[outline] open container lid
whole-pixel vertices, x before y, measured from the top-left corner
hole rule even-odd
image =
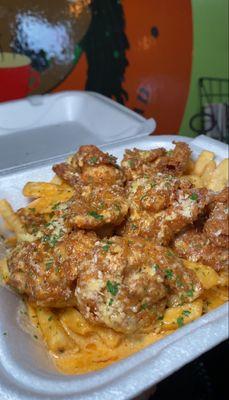
[[[154,344],[131,356],[100,371],[78,376],[66,376],[58,373],[49,359],[44,348],[21,330],[17,322],[18,296],[0,287],[0,400],[7,400],[67,400],[112,400],[116,399],[123,400],[130,399],[153,385],[225,339],[228,333],[228,314],[227,304],[220,307]],[[51,165],[54,161],[65,158],[65,153],[73,152],[75,148],[84,143],[93,143],[120,157],[125,147],[134,147],[151,148],[161,146],[171,149],[171,142],[179,137],[171,136],[146,136],[155,129],[155,120],[148,120],[100,95],[82,92],[69,92],[56,95],[37,96],[30,99],[0,105],[0,156],[2,164],[0,166],[0,197],[6,197],[16,208],[24,204],[21,189],[27,180],[48,180],[51,176]],[[188,142],[196,155],[206,148],[215,152],[219,160],[227,156],[227,146],[204,136],[194,139],[182,137],[182,140]],[[6,337],[2,332],[7,332]]]
[[[35,96],[22,100],[0,104],[0,171],[49,159],[61,155],[65,155],[75,150],[77,146],[90,143],[100,145],[126,139],[129,137],[146,135],[151,133],[155,130],[156,124],[153,118],[148,120],[119,104],[96,93],[84,92],[64,92],[59,94]]]

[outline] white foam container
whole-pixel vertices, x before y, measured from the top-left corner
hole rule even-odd
[[[0,287],[0,400],[96,400],[131,399],[154,385],[184,365],[227,338],[228,334],[228,304],[224,305],[134,355],[98,372],[77,376],[68,376],[58,373],[47,355],[45,348],[33,340],[29,335],[22,331],[17,321],[18,296]],[[66,154],[73,152],[80,144],[93,143],[112,153],[120,159],[125,148],[138,147],[146,149],[161,146],[172,148],[172,140],[177,140],[177,136],[147,136],[156,129],[154,119],[147,120],[122,106],[97,94],[81,92],[66,92],[55,95],[36,96],[30,99],[8,103],[0,105],[0,198],[7,198],[16,209],[26,203],[20,191],[27,181],[49,180],[52,175],[51,164],[65,158]],[[203,136],[193,139],[183,137],[178,139],[189,142],[195,158],[204,148],[216,152],[218,161],[228,156],[228,149],[226,145]]]

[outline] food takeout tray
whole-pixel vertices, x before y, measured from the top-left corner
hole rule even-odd
[[[61,375],[56,371],[43,346],[32,339],[29,335],[22,331],[17,321],[18,296],[0,287],[0,400],[13,400],[90,400],[131,399],[166,377],[184,365],[227,338],[228,332],[228,305],[224,305],[141,351],[98,372],[77,376]],[[155,128],[154,119],[148,120],[100,95],[82,92],[67,92],[56,95],[37,96],[31,99],[7,103],[0,106],[0,198],[7,198],[16,209],[26,203],[20,190],[28,180],[34,181],[48,180],[52,177],[51,166],[54,162],[64,159],[67,153],[72,152],[82,143],[93,143],[121,158],[124,148],[138,147],[146,149],[161,146],[171,148],[173,139],[177,140],[177,136],[148,136]],[[218,161],[228,156],[228,149],[226,145],[203,136],[193,139],[184,137],[179,139],[189,142],[195,158],[204,148],[216,152]]]

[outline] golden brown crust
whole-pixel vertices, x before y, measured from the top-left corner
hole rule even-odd
[[[136,149],[130,150],[126,150],[124,157],[121,164],[126,176],[127,180],[133,180],[143,176],[151,176],[158,172],[177,176],[181,176],[186,170],[190,159],[191,151],[189,147],[186,143],[182,142],[173,142],[175,146],[174,150],[167,151],[163,148],[159,148],[151,150],[142,150]]]
[[[204,233],[199,230],[192,228],[190,228],[180,234],[175,238],[173,246],[175,252],[181,257],[189,260],[193,262],[200,262],[204,264],[213,267],[216,271],[223,270],[227,270],[228,266],[228,249],[223,249],[210,241],[208,237]]]
[[[98,241],[95,245],[92,256],[83,262],[77,283],[76,294],[78,307],[85,318],[92,322],[107,326],[119,332],[127,333],[152,328],[152,324],[161,316],[167,303],[175,305],[192,300],[199,296],[201,292],[201,286],[192,271],[186,270],[180,260],[170,250],[153,244],[146,240],[139,238],[111,237],[108,241]]]
[[[97,239],[93,233],[86,234],[82,231],[69,234],[65,234],[57,241],[54,242],[54,236],[49,235],[45,235],[39,240],[32,242],[23,242],[17,245],[8,258],[8,266],[10,273],[10,277],[9,284],[23,294],[27,296],[31,302],[42,306],[63,307],[72,305],[76,303],[74,293],[80,263],[90,252],[91,247]]]
[[[228,248],[229,240],[229,195],[228,188],[225,188],[221,193],[217,194],[214,198],[212,209],[210,213],[209,217],[204,225],[204,231],[206,235],[209,239],[214,245],[222,247],[226,249]]]
[[[86,146],[81,146],[74,156],[70,159],[68,163],[63,163],[53,166],[53,169],[56,174],[72,186],[77,186],[80,182],[84,184],[103,185],[112,185],[114,184],[123,186],[124,181],[124,177],[123,173],[119,167],[116,162],[116,158],[113,156],[103,152],[95,146],[91,145]]]

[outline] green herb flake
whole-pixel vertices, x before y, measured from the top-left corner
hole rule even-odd
[[[34,338],[37,339],[38,339],[38,336],[37,335],[33,335]]]
[[[7,336],[7,332],[3,332],[3,336]]]
[[[89,163],[90,164],[94,164],[98,161],[98,157],[96,156],[91,157],[88,161]]]
[[[146,194],[142,196],[141,196],[140,200],[142,201],[143,200],[146,198],[147,198],[147,194]]]
[[[136,230],[137,229],[137,225],[133,224],[131,224],[131,228],[132,230]]]
[[[159,316],[157,319],[158,321],[162,321],[164,317],[163,316]]]
[[[111,306],[113,303],[114,299],[112,297],[109,301],[108,306]]]
[[[144,303],[142,304],[140,309],[142,310],[146,310],[148,308],[148,304],[146,303]]]
[[[159,271],[157,270],[160,268],[158,264],[154,263],[152,266],[152,267],[155,271]]]
[[[197,201],[198,199],[198,194],[196,193],[194,193],[190,195],[189,198],[193,201]]]
[[[182,316],[181,316],[177,318],[177,324],[179,328],[183,326],[184,324],[184,320]]]
[[[98,220],[102,220],[104,218],[103,215],[99,214],[95,211],[91,211],[87,213],[89,214],[88,215]]]
[[[187,310],[183,310],[182,315],[185,315],[183,316],[188,317],[191,313],[191,311]]]
[[[56,267],[55,268],[55,272],[58,273],[59,273],[60,269],[58,266]]]
[[[60,202],[57,203],[52,206],[52,210],[57,210],[60,204]]]
[[[172,270],[170,269],[166,269],[165,271],[165,275],[167,279],[171,280],[173,278],[173,274],[174,275]]]
[[[109,279],[106,284],[106,287],[109,292],[114,296],[116,296],[118,292],[118,288],[119,284],[117,282],[113,282],[113,284]]]
[[[98,205],[99,210],[100,209],[104,209],[105,207],[105,203],[104,202],[100,202]]]
[[[32,212],[35,212],[37,210],[34,208],[30,208],[28,209]]]
[[[51,314],[48,319],[48,321],[50,321],[54,318],[53,317]]]
[[[111,245],[107,244],[103,246],[102,245],[102,249],[107,252],[109,250],[110,246]]]
[[[181,280],[178,278],[176,281],[177,286],[179,287],[183,287],[184,286]]]
[[[151,188],[157,187],[155,186],[158,185],[154,182],[153,182],[150,184]]]
[[[51,268],[52,266],[54,261],[52,260],[54,259],[52,259],[48,260],[45,264],[46,266],[46,270],[52,269]]]
[[[195,290],[191,289],[186,292],[186,293],[188,297],[193,297],[194,291]]]
[[[166,254],[168,255],[166,256],[174,256],[174,253],[170,250],[168,250]]]

